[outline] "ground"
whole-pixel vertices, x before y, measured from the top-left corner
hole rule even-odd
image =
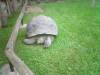
[[[32,71],[36,73],[36,75],[99,75],[100,73],[100,41],[100,17],[100,2],[97,2],[96,8],[92,8],[91,5],[92,4],[88,1],[80,2],[71,2],[53,3],[49,3],[45,4],[45,3],[39,5],[40,7],[44,9],[44,15],[51,16],[57,23],[59,30],[59,34],[50,48],[46,49],[44,49],[42,45],[25,45],[24,46],[23,41],[25,37],[25,31],[24,29],[20,30],[18,37],[18,39],[16,45],[16,52],[19,57],[27,64]],[[4,49],[6,45],[8,38],[10,35],[12,29],[10,26],[7,28],[1,29],[0,32],[0,66],[1,66],[7,62],[5,57],[4,54]],[[38,14],[33,14],[35,13],[27,15],[24,18],[24,23],[28,23],[30,19],[30,17],[36,15],[40,15]],[[9,25],[13,26],[16,20],[16,15],[14,19],[10,18],[9,23]]]

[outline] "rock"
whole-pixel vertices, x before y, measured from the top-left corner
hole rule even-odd
[[[5,64],[1,70],[1,75],[19,75],[17,71],[16,70],[13,72],[11,72],[9,64]]]

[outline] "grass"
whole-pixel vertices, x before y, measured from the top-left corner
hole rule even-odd
[[[100,2],[97,3],[96,9],[91,7],[89,2],[84,2],[80,1],[82,2],[73,2],[66,3],[68,2],[56,3],[51,3],[38,5],[43,8],[45,12],[42,14],[52,17],[57,23],[59,31],[59,35],[58,36],[55,40],[51,47],[47,49],[44,49],[42,45],[25,45],[24,46],[23,41],[25,37],[25,30],[20,30],[18,38],[16,45],[16,52],[21,59],[27,64],[36,75],[99,75],[100,73],[100,45],[100,24],[100,13]],[[4,55],[2,50],[1,49],[3,49],[5,45],[9,35],[8,33],[9,33],[12,31],[8,28],[5,29],[0,31],[0,37],[2,40],[0,39],[3,43],[2,44],[0,43],[0,64],[2,64],[6,63]],[[30,15],[40,15],[38,14],[29,14],[24,17],[24,23],[26,23],[29,21],[30,17]],[[4,33],[6,34],[3,34]],[[1,36],[2,34],[2,37]],[[4,39],[6,40],[3,40]]]

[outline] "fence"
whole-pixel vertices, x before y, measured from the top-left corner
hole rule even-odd
[[[14,68],[17,70],[20,75],[34,75],[32,72],[22,60],[21,62],[21,59],[15,54],[14,49],[16,42],[16,41],[18,34],[20,28],[21,22],[23,19],[24,14],[25,10],[25,6],[27,5],[27,0],[26,3],[24,5],[18,18],[15,25],[11,35],[8,41],[7,45],[5,49],[5,54],[8,59],[11,70],[12,71],[14,71]]]

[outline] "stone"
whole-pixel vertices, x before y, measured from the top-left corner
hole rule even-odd
[[[1,75],[19,75],[17,71],[16,70],[13,72],[11,72],[9,64],[5,64],[2,68],[1,71]]]

